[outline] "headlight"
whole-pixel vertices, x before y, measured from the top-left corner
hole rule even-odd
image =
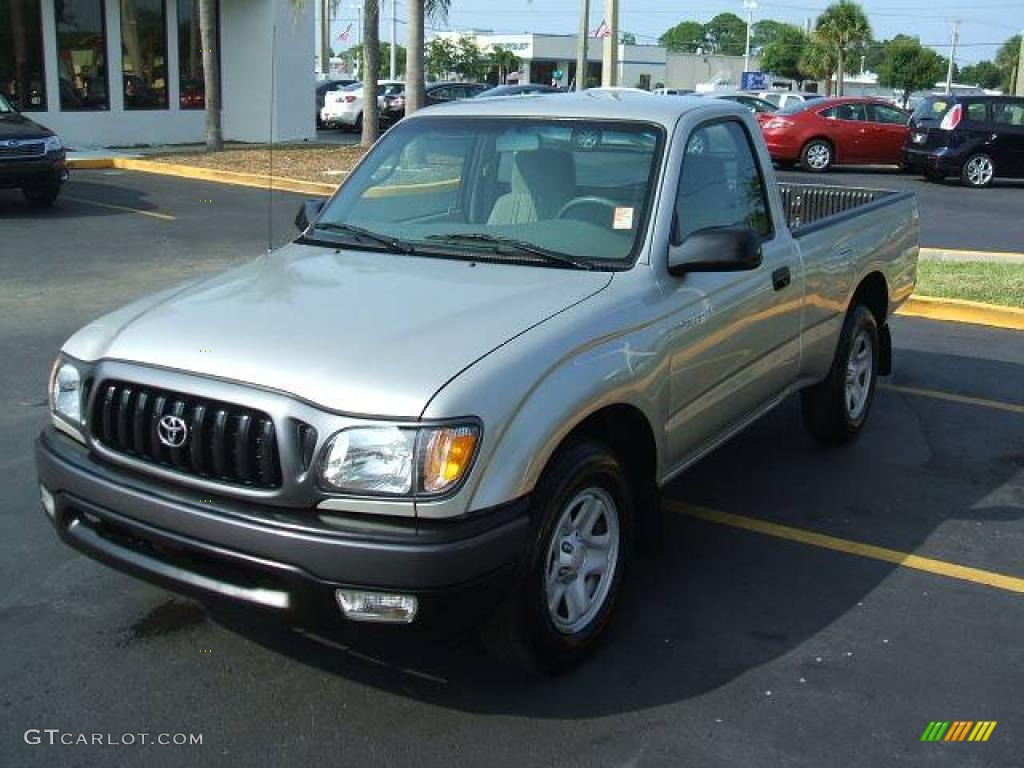
[[[57,152],[63,149],[63,144],[59,136],[54,135],[46,138],[44,144],[45,152],[49,153],[52,152]]]
[[[320,475],[322,483],[330,490],[341,492],[398,496],[427,495],[440,496],[455,488],[466,475],[474,457],[479,438],[479,427],[473,423],[447,426],[418,428],[396,427],[356,427],[338,432],[328,442]]]
[[[82,426],[82,379],[79,370],[73,363],[62,357],[58,357],[51,374],[50,387],[50,408],[53,413],[76,426]]]

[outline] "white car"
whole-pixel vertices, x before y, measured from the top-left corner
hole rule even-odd
[[[786,91],[763,91],[755,94],[758,98],[765,100],[775,105],[781,109],[796,101],[803,102],[815,99],[823,98],[822,94]]]
[[[363,88],[362,83],[357,83],[343,89],[326,93],[324,106],[321,111],[321,122],[326,126],[343,126],[361,130],[364,105],[363,100]],[[404,81],[383,80],[379,82],[377,91],[379,108],[383,108],[385,97],[397,93],[404,92]]]

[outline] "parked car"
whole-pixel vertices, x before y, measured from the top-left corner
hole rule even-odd
[[[779,108],[784,108],[792,105],[798,102],[802,103],[823,98],[821,94],[803,92],[785,91],[762,91],[750,93],[775,105]]]
[[[58,135],[20,113],[2,96],[0,96],[0,189],[20,189],[24,197],[32,204],[38,206],[51,206],[58,197],[63,183],[69,179],[64,146]]]
[[[771,114],[778,111],[779,107],[775,104],[769,101],[745,92],[735,91],[715,91],[702,94],[708,97],[727,100],[747,106],[750,110],[756,114]]]
[[[464,82],[439,82],[428,84],[425,89],[425,100],[423,106],[428,107],[455,101],[477,97],[489,89],[484,84]],[[387,96],[383,103],[381,120],[386,124],[392,124],[402,119],[405,115],[405,94],[404,88]]]
[[[344,88],[326,93],[324,107],[321,111],[321,121],[326,126],[337,126],[351,128],[357,131],[362,130],[362,123],[364,106],[363,99],[363,83],[354,83]],[[402,92],[404,88],[404,83],[400,81],[384,80],[378,83],[377,91],[378,105],[379,109],[383,109],[386,98],[391,95]]]
[[[42,508],[65,543],[116,568],[203,599],[233,601],[291,617],[313,612],[334,621],[453,626],[483,621],[481,636],[497,656],[538,671],[565,670],[593,649],[608,625],[633,558],[661,539],[659,488],[798,390],[808,431],[823,444],[847,443],[864,431],[879,376],[891,370],[889,319],[914,288],[919,223],[913,194],[776,183],[755,119],[744,106],[706,98],[668,99],[618,90],[525,99],[472,99],[417,112],[386,133],[329,200],[307,201],[296,220],[302,236],[270,257],[142,299],[81,329],[61,348],[50,381],[51,422],[35,444]]]
[[[661,87],[653,89],[652,93],[656,95],[687,95],[695,93],[694,89],[689,89],[667,88]]]
[[[911,169],[921,172],[929,179],[940,180],[949,175],[958,176],[967,187],[986,187],[996,178],[1024,178],[1024,98],[1017,97],[945,95],[928,97],[919,104],[911,116],[907,140],[904,150],[904,162]]]
[[[879,99],[839,97],[799,102],[783,108],[771,116],[759,115],[759,121],[772,159],[784,163],[800,162],[805,169],[816,172],[826,171],[834,164],[885,164],[898,165],[902,162],[908,127],[909,114]]]
[[[356,83],[354,79],[339,79],[335,80],[328,80],[317,84],[316,89],[316,110],[315,117],[317,127],[324,127],[321,114],[325,104],[325,97],[328,92],[334,92],[342,90]]]
[[[564,92],[564,89],[554,86],[536,83],[525,83],[521,84],[511,84],[501,85],[484,90],[477,94],[476,98],[489,97],[530,95],[544,93],[555,93]]]

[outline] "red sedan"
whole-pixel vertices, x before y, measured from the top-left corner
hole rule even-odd
[[[807,170],[817,172],[826,171],[832,164],[899,164],[907,137],[909,114],[882,100],[867,98],[825,98],[794,104],[772,114],[756,115],[773,160],[785,163],[800,162]]]

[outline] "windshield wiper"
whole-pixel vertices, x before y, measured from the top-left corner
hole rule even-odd
[[[406,254],[411,254],[415,252],[415,248],[410,244],[400,239],[391,237],[357,226],[345,223],[325,222],[319,222],[314,225],[314,230],[319,230],[349,234],[361,239],[372,241],[384,246],[391,252]]]
[[[546,249],[523,240],[485,233],[473,232],[469,233],[455,232],[429,235],[427,239],[453,242],[482,243],[494,245],[496,252],[503,248],[509,249],[539,257],[548,262],[562,264],[585,270],[593,270],[594,266],[589,263],[558,252]]]

